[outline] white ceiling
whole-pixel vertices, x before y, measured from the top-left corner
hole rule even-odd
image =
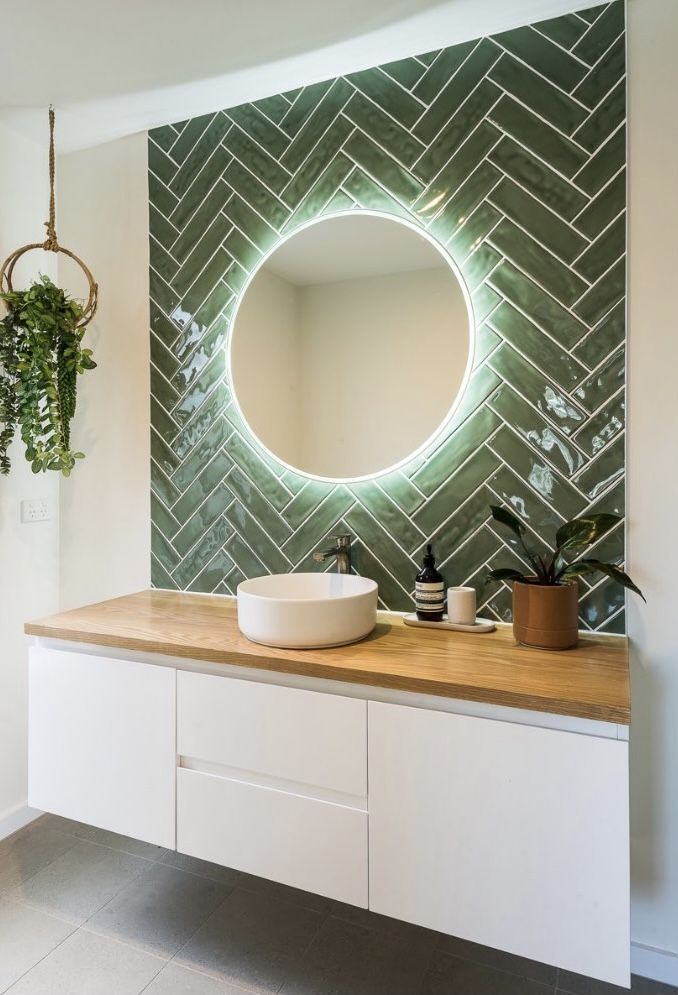
[[[45,108],[53,102],[58,110],[59,150],[63,152],[92,145],[161,124],[261,97],[293,87],[591,5],[587,0],[105,0],[2,0],[3,53],[0,62],[0,120],[41,141],[45,133]]]

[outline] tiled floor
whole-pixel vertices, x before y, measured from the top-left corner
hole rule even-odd
[[[0,991],[20,995],[239,995],[250,992],[290,995],[556,995],[609,995],[625,991],[543,965],[335,903],[315,896],[63,819],[47,815],[0,844]],[[636,995],[678,995],[678,989],[635,978],[632,990]]]

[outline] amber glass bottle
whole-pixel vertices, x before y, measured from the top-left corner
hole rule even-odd
[[[424,621],[442,621],[443,617],[445,598],[443,577],[435,567],[435,558],[432,552],[432,545],[428,544],[423,566],[415,581],[415,602],[417,619]]]

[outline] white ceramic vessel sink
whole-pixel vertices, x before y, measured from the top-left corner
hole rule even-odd
[[[375,628],[377,605],[377,585],[373,580],[353,575],[329,573],[295,573],[263,576],[241,582],[237,589],[238,628],[252,641],[266,645],[284,648],[317,648],[349,644],[365,638]]]

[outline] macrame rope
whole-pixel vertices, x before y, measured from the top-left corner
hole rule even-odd
[[[48,251],[59,252],[59,247],[56,234],[55,221],[55,194],[54,190],[55,182],[55,162],[54,139],[54,129],[55,115],[53,105],[49,106],[49,128],[50,132],[49,153],[49,173],[50,189],[49,218],[45,225],[47,232],[47,237],[44,243],[44,249]]]

